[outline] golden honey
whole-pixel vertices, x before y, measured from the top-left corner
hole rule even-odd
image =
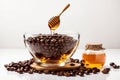
[[[48,25],[50,26],[50,30],[55,30],[59,27],[60,23],[59,23],[54,26]]]
[[[101,53],[97,54],[93,52],[94,53],[88,53],[90,54],[84,53],[83,52],[83,56],[82,56],[85,61],[86,66],[91,68],[96,67],[102,67],[104,65],[105,61],[105,53]]]
[[[57,64],[61,63],[65,61],[69,55],[67,54],[62,54],[62,55],[55,58],[48,58],[43,56],[41,57],[37,56],[40,60],[42,63],[52,63]]]
[[[99,68],[103,67],[104,63],[105,65],[106,55],[104,51],[104,48],[102,48],[102,44],[98,44],[94,43],[95,44],[91,43],[93,44],[88,44],[86,45],[86,49],[83,53],[82,55],[82,59],[85,60],[86,67],[92,68],[95,67]]]

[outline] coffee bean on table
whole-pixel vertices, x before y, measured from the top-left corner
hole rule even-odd
[[[112,61],[109,65],[115,69],[120,69],[120,65],[117,65],[113,62]]]
[[[57,72],[55,71],[51,71],[52,76],[53,75],[56,75]]]
[[[60,71],[56,73],[58,76],[63,76],[64,75],[64,71]]]
[[[70,75],[70,73],[68,72],[64,72],[64,76],[69,77]]]
[[[85,71],[86,76],[87,75],[90,75],[90,72],[89,71]]]
[[[91,73],[92,73],[92,68],[87,68],[87,71]]]
[[[111,62],[110,65],[111,66],[115,65],[115,63],[113,62]]]
[[[27,72],[30,74],[33,74],[33,69],[31,69]]]
[[[114,70],[115,69],[119,69],[120,67],[120,66],[116,65],[113,65]]]
[[[42,70],[38,70],[40,71],[38,71],[36,72],[40,74],[44,72]]]
[[[47,70],[42,71],[46,74],[50,74],[50,72],[51,71]]]
[[[82,77],[84,76],[84,73],[80,72],[77,74]]]
[[[75,59],[74,63],[75,61],[75,63],[79,63],[79,59]]]
[[[104,68],[102,71],[103,74],[108,74],[110,70],[110,68]]]
[[[71,71],[70,74],[70,76],[76,76],[76,74]]]

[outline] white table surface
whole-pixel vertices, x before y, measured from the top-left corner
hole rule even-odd
[[[36,73],[32,74],[24,73],[26,74],[21,74],[14,72],[8,71],[4,68],[4,64],[7,64],[13,61],[14,62],[26,60],[31,58],[31,56],[26,49],[0,49],[0,80],[120,80],[120,69],[114,70],[116,69],[111,69],[110,73],[108,74],[103,74],[101,73],[89,75],[85,75],[85,77],[76,76],[74,77],[69,77],[59,76],[48,74],[49,75],[43,74],[38,74]],[[106,52],[106,56],[107,56],[105,65],[103,66],[105,67],[109,67],[109,63],[111,62],[115,62],[115,63],[120,65],[120,49],[107,49]],[[76,58],[81,59],[81,55],[84,50],[80,49],[79,48],[73,56],[73,58]]]

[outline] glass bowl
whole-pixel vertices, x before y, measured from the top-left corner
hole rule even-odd
[[[46,67],[53,66],[64,66],[66,62],[68,62],[71,57],[75,52],[79,44],[80,38],[80,34],[78,33],[64,33],[60,34],[62,33],[58,34],[60,33],[55,33],[51,35],[52,34],[44,34],[40,33],[42,34],[25,34],[23,35],[24,39],[24,41],[25,45],[30,53],[33,57],[36,63],[40,63],[40,66],[48,66]]]

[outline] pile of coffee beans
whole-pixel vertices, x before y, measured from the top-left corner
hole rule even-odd
[[[101,70],[95,67],[93,68],[89,68],[85,67],[85,61],[83,60],[80,61],[79,59],[75,59],[71,58],[70,61],[71,61],[71,67],[72,66],[74,66],[74,64],[72,64],[73,63],[78,63],[81,65],[79,67],[75,69],[65,70],[36,70],[29,66],[34,62],[34,59],[27,60],[23,61],[15,62],[17,63],[13,62],[12,62],[8,64],[4,65],[7,70],[9,71],[13,71],[17,72],[21,74],[25,73],[34,74],[32,73],[37,73],[42,74],[40,73],[49,74],[61,76],[67,76],[65,77],[74,76],[79,76],[84,77],[85,75],[96,74],[102,72],[104,74],[108,74],[110,70],[110,68],[104,68],[104,69],[100,71]],[[113,62],[112,64],[110,63],[111,66],[113,66]]]
[[[16,62],[12,62],[8,64],[6,64],[4,65],[7,70],[9,71],[13,71],[17,72],[21,74],[25,72],[32,73],[33,73],[34,69],[33,69],[29,66],[35,61],[32,59],[29,60],[21,61],[14,63]]]
[[[75,46],[77,42],[77,40],[72,37],[65,34],[61,34],[55,33],[53,35],[49,34],[40,34],[36,36],[32,37],[28,37],[25,41],[26,44],[29,45],[30,48],[36,56],[40,56],[38,55],[42,56],[43,55],[45,57],[55,57],[60,55],[64,53],[69,54],[70,52]]]

